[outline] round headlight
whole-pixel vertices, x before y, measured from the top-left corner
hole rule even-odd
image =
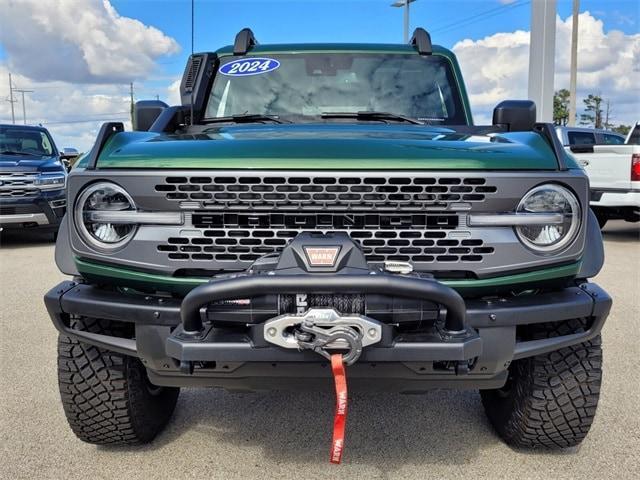
[[[110,212],[135,211],[136,207],[131,197],[121,186],[108,182],[99,182],[89,186],[80,194],[75,204],[74,217],[77,230],[84,241],[92,248],[103,251],[113,251],[123,246],[132,238],[135,233],[137,226],[130,223],[118,223],[100,220],[98,212]]]
[[[542,225],[529,225],[516,227],[516,233],[523,244],[535,251],[543,253],[555,252],[569,245],[575,238],[579,230],[581,219],[580,205],[574,194],[564,187],[553,184],[545,184],[531,189],[522,199],[517,208],[517,213],[535,213],[558,214],[560,219],[557,223]]]

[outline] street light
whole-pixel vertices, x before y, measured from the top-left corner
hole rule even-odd
[[[408,44],[409,38],[409,4],[417,0],[399,0],[391,4],[392,7],[404,7],[404,42]]]

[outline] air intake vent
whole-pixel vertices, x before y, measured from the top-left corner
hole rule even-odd
[[[189,61],[187,68],[187,73],[185,81],[185,90],[190,91],[192,90],[200,68],[202,61],[202,57],[198,56],[192,56]]]

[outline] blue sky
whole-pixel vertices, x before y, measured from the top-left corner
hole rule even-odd
[[[402,9],[390,7],[392,0],[286,0],[282,1],[264,0],[195,0],[195,49],[199,51],[214,50],[233,41],[235,34],[243,27],[251,27],[260,41],[266,43],[309,42],[402,42]],[[500,31],[529,30],[530,1],[518,0],[511,2],[496,0],[417,0],[411,7],[410,30],[420,25],[430,31],[434,42],[449,48],[463,38],[479,39]],[[183,51],[172,58],[159,61],[161,70],[173,73],[183,71],[186,57],[190,50],[190,0],[112,0],[113,4],[121,15],[139,19],[146,24],[155,26],[178,41]],[[630,34],[637,33],[640,19],[639,0],[581,0],[580,11],[589,11],[603,20],[607,29],[616,29]],[[558,0],[558,13],[563,19],[571,14],[572,0]]]
[[[129,121],[129,82],[133,81],[136,100],[158,97],[170,103],[178,102],[178,84],[191,48],[191,0],[0,0],[0,123],[11,120],[7,74],[12,73],[14,86],[35,91],[24,98],[29,122],[46,124],[63,144],[85,149],[91,145],[102,121]],[[531,2],[543,0],[418,0],[411,4],[411,30],[420,25],[431,32],[433,42],[455,50],[462,68],[477,124],[490,122],[491,110],[499,101],[510,98],[526,98]],[[231,43],[240,28],[251,27],[261,43],[324,42],[402,43],[403,10],[389,6],[395,0],[195,0],[195,51],[210,51]],[[615,124],[636,122],[640,111],[640,0],[580,0],[580,35],[578,49],[578,102],[592,92],[612,101]],[[556,0],[559,19],[557,23],[555,89],[567,88],[572,0]],[[22,97],[18,97],[15,107],[20,119]]]

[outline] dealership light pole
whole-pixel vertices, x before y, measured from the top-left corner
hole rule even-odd
[[[573,14],[572,27],[571,48],[570,71],[570,86],[569,90],[570,94],[569,99],[569,113],[568,126],[575,126],[576,116],[577,116],[576,101],[577,66],[577,48],[578,30],[579,10],[580,0],[573,0]]]
[[[554,69],[556,28],[556,0],[536,0],[531,2],[531,22],[528,91],[529,98],[537,104],[537,122],[553,122]]]
[[[417,0],[399,0],[390,5],[393,7],[404,7],[404,42],[408,44],[409,38],[409,4]]]

